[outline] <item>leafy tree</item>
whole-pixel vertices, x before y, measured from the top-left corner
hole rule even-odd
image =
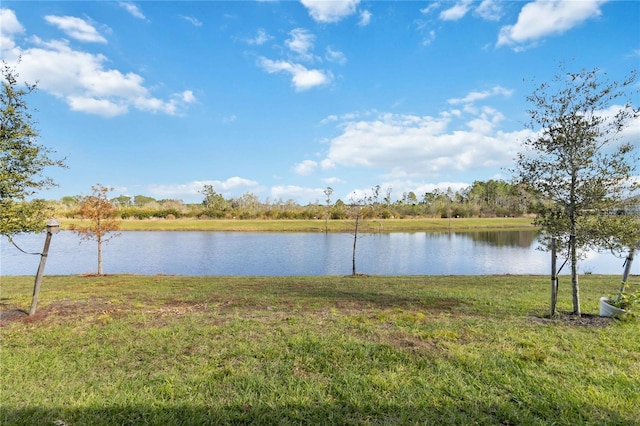
[[[632,143],[619,141],[621,133],[640,112],[628,102],[621,106],[614,104],[618,99],[627,97],[629,88],[636,80],[637,71],[622,81],[610,81],[597,69],[572,73],[561,68],[562,73],[556,75],[552,82],[542,84],[526,99],[533,105],[529,111],[531,119],[530,128],[538,133],[524,142],[525,152],[519,153],[515,171],[520,181],[550,202],[548,206],[541,209],[537,221],[548,239],[555,238],[561,248],[567,250],[571,271],[573,312],[580,316],[578,265],[581,250],[594,247],[603,242],[603,234],[626,231],[615,226],[617,217],[608,213],[639,187],[631,178],[638,162]],[[621,235],[613,239],[626,240]]]
[[[49,157],[54,152],[36,142],[39,136],[29,107],[25,98],[37,89],[35,85],[18,86],[17,79],[18,75],[5,63],[2,72],[2,87],[0,94],[0,234],[10,235],[15,233],[40,231],[44,229],[47,215],[46,203],[41,200],[27,201],[40,190],[55,186],[53,179],[43,176],[44,169],[51,166],[65,167],[64,160],[54,160]]]
[[[213,186],[209,184],[205,184],[200,192],[204,197],[202,204],[206,213],[206,214],[214,216],[223,216],[229,205],[222,195],[216,192]]]
[[[79,234],[80,238],[84,240],[96,240],[98,248],[98,275],[103,275],[102,248],[102,244],[119,235],[120,234],[108,234],[120,229],[119,221],[115,219],[117,208],[109,201],[108,194],[112,189],[98,184],[92,187],[92,195],[86,196],[81,199],[77,213],[84,219],[88,219],[91,223],[87,226],[75,225],[71,225],[71,230]]]
[[[68,207],[72,207],[77,205],[79,201],[80,197],[76,196],[64,196],[60,199],[60,203]]]
[[[115,205],[121,207],[130,207],[132,204],[131,197],[129,196],[121,195],[119,196],[111,199],[111,202]]]
[[[134,197],[134,205],[138,207],[139,207],[143,206],[147,204],[156,203],[156,199],[152,197],[141,195],[137,195],[135,196]]]

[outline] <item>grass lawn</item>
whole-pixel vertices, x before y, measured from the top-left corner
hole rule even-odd
[[[236,231],[259,232],[325,232],[325,223],[324,219],[312,220],[244,220],[222,219],[176,219],[172,220],[162,219],[129,219],[120,221],[122,230],[141,231],[157,230],[162,231]],[[471,218],[443,219],[368,219],[361,222],[362,232],[408,232],[448,230],[518,229],[533,229],[532,218]],[[328,232],[352,232],[355,222],[351,220],[331,220],[327,222]],[[80,219],[60,219],[62,229],[68,229],[70,224],[82,224]]]
[[[425,277],[201,277],[116,275],[103,277],[75,276],[45,277],[37,314],[8,321],[4,314],[0,334],[0,423],[10,425],[137,425],[277,424],[376,425],[386,424],[465,425],[640,425],[640,322],[606,320],[596,317],[598,298],[616,290],[620,277],[591,275],[581,276],[583,317],[545,318],[549,303],[549,279],[541,276]],[[34,277],[1,277],[2,310],[29,309]],[[561,277],[560,310],[570,310],[569,278]],[[631,287],[638,287],[638,277],[631,278]]]

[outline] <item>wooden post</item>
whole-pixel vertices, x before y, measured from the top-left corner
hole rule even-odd
[[[550,313],[551,317],[554,317],[556,312],[557,299],[558,285],[556,260],[557,262],[556,241],[555,236],[551,241],[551,304]]]
[[[625,267],[623,272],[621,284],[617,297],[617,301],[619,301],[621,297],[621,293],[626,289],[627,285],[628,278],[631,270],[631,266],[634,258],[635,247],[631,247],[629,251],[628,255],[625,261]]]
[[[358,236],[358,229],[360,216],[361,212],[360,207],[356,215],[353,246],[352,259],[352,276],[356,276],[357,272],[356,271],[356,248]]]
[[[29,315],[33,315],[36,311],[41,284],[51,239],[53,233],[57,233],[60,225],[56,220],[52,218],[47,223],[47,232],[44,246],[35,280],[32,302],[29,313]]]

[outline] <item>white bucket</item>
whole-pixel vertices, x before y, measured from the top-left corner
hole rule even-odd
[[[608,297],[600,297],[600,317],[612,317],[624,314],[626,311],[611,305],[608,303],[609,299]]]

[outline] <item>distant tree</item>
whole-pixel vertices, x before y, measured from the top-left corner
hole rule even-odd
[[[79,196],[63,196],[60,200],[61,203],[68,207],[72,207],[76,206],[79,202],[80,198]]]
[[[529,112],[531,119],[530,127],[537,135],[523,142],[524,152],[519,154],[515,171],[519,181],[549,201],[549,206],[541,209],[537,221],[548,239],[555,238],[560,247],[567,250],[571,271],[573,312],[579,316],[581,312],[579,295],[578,264],[581,250],[599,244],[603,239],[603,233],[626,230],[614,226],[615,215],[607,214],[638,188],[638,182],[631,179],[639,161],[631,143],[618,141],[620,134],[638,115],[639,111],[628,102],[621,106],[614,104],[619,98],[626,97],[630,88],[636,80],[637,71],[621,82],[605,80],[605,74],[596,69],[572,73],[561,68],[562,73],[556,75],[552,82],[542,84],[526,99],[533,105]],[[626,240],[620,236],[615,240]]]
[[[262,205],[260,201],[258,196],[248,191],[232,201],[233,208],[237,211],[238,216],[245,219],[257,217],[260,209]],[[288,200],[285,204],[289,206],[291,205],[291,200]]]
[[[213,185],[205,184],[200,192],[204,197],[202,204],[205,210],[205,213],[212,216],[222,216],[225,214],[223,212],[228,209],[229,203],[225,200],[223,196],[215,191]]]
[[[141,195],[137,195],[135,196],[134,197],[134,205],[137,207],[141,207],[147,204],[154,203],[157,201],[153,198],[148,196]]]
[[[121,195],[119,196],[111,199],[112,204],[119,207],[128,207],[132,205],[131,197],[129,196]]]
[[[109,201],[108,194],[112,189],[98,184],[92,187],[92,195],[82,197],[77,212],[82,218],[90,221],[90,224],[86,226],[71,224],[71,230],[75,232],[84,240],[96,240],[98,251],[98,275],[103,275],[102,245],[120,234],[109,234],[120,229],[119,221],[115,219],[117,208]]]
[[[379,203],[379,199],[381,188],[380,184],[376,185],[372,188],[372,192],[371,201],[373,205],[378,205]]]
[[[343,219],[347,216],[346,211],[346,205],[341,199],[337,199],[333,206],[331,209],[331,219],[338,220]]]
[[[325,224],[325,233],[328,233],[328,221],[330,213],[331,201],[331,196],[334,190],[330,187],[328,187],[323,191],[326,197],[326,203]]]
[[[418,200],[416,194],[412,191],[410,191],[406,196],[406,201],[404,201],[408,204],[414,205],[418,203]]]
[[[2,87],[0,94],[0,234],[9,235],[21,232],[43,231],[48,213],[46,203],[41,200],[27,200],[39,191],[55,186],[53,179],[43,176],[44,169],[51,166],[66,167],[63,160],[54,160],[49,157],[54,152],[36,142],[39,136],[34,119],[25,98],[36,89],[36,85],[26,85],[20,88],[17,82],[18,75],[4,62],[2,77]]]

